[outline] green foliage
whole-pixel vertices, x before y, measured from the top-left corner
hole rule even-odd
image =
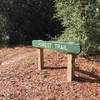
[[[68,1],[70,0],[65,1],[63,0],[65,2],[60,1],[62,2],[58,3],[57,7],[58,9],[57,8],[58,12],[58,16],[63,20],[63,23],[62,23],[65,28],[64,33],[60,38],[61,40],[66,41],[71,41],[80,42],[78,41],[82,42],[83,41],[81,40],[86,38],[83,33],[84,31],[84,30],[83,26],[84,22],[81,17],[81,12],[79,8],[79,2],[75,2],[75,0],[72,0]]]
[[[96,25],[96,8],[97,2],[94,0],[56,0],[57,15],[56,16],[60,18],[62,20],[62,24],[64,27],[65,28],[63,34],[57,39],[60,41],[69,41],[78,42],[82,44],[82,48],[84,51],[85,52],[91,47],[95,47],[96,45],[100,43],[100,29],[99,31]]]
[[[0,15],[0,27],[1,25],[0,30],[0,43],[7,44],[9,41],[9,36],[7,32],[8,26],[7,28],[8,24],[7,26],[7,20],[4,16]]]

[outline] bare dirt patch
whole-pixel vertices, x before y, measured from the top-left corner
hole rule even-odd
[[[0,100],[99,100],[100,96],[100,56],[84,58],[82,57],[77,57],[76,61],[76,65],[75,74],[76,76],[73,82],[72,83],[68,83],[67,80],[67,68],[66,66],[67,62],[67,58],[65,54],[61,53],[53,52],[47,50],[43,51],[45,52],[45,61],[44,59],[45,65],[45,69],[41,70],[43,71],[38,71],[37,64],[37,53],[36,49],[29,47],[15,47],[13,48],[1,48],[0,51]]]

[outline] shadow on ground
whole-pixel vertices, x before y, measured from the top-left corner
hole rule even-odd
[[[74,81],[76,81],[81,83],[84,83],[84,82],[89,82],[89,83],[100,83],[100,76],[97,75],[97,76],[95,72],[88,72],[88,71],[81,70],[79,67],[77,67],[75,68],[75,72],[78,72],[78,73],[82,74],[81,76],[75,76]],[[49,69],[49,70],[60,70],[60,69],[67,69],[67,67],[44,67],[43,69]],[[83,74],[85,74],[83,75]],[[87,76],[87,77],[86,77]]]
[[[96,75],[96,73],[94,72],[90,72],[82,70],[78,67],[74,69],[76,70],[75,71],[79,72],[79,73],[89,76],[87,77],[81,76],[75,77],[75,81],[81,82],[85,82],[96,83],[100,83],[100,76]]]

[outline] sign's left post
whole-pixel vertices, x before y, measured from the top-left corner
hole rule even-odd
[[[44,59],[43,48],[38,48],[37,52],[38,54],[38,70],[42,70],[42,69],[44,66]]]

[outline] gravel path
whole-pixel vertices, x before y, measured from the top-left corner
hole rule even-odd
[[[36,49],[29,47],[16,47],[14,48],[1,48],[0,51],[0,100],[100,100],[100,56],[94,57],[83,58],[81,57],[77,57],[76,62],[76,69],[75,74],[76,76],[73,82],[72,83],[68,83],[67,80],[67,68],[66,66],[67,62],[67,58],[65,54],[50,51],[46,50],[44,51],[45,53],[45,61],[44,59],[45,65],[45,69],[41,71],[38,71],[37,64],[37,53]]]

